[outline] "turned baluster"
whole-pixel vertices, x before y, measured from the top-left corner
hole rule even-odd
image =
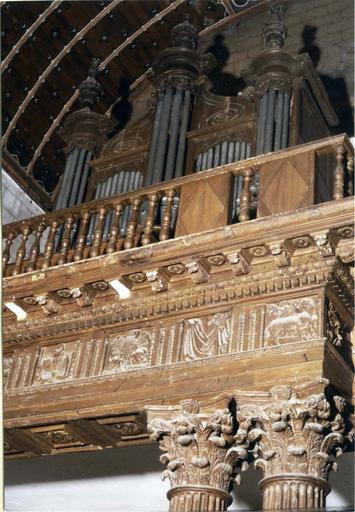
[[[78,261],[82,259],[83,255],[84,248],[86,243],[87,230],[90,217],[90,212],[85,207],[81,213],[79,230],[76,242],[75,250],[73,260]]]
[[[51,259],[53,254],[55,243],[55,238],[59,224],[59,220],[58,219],[54,219],[51,224],[50,227],[44,253],[44,257],[42,265],[42,270],[49,268],[51,264]]]
[[[36,270],[36,265],[38,256],[40,252],[40,244],[41,238],[43,233],[46,228],[46,223],[42,220],[37,226],[35,230],[34,231],[34,236],[35,238],[31,248],[30,254],[30,258],[26,268],[27,273],[28,272]]]
[[[134,245],[134,240],[136,233],[137,222],[139,210],[142,201],[140,197],[136,198],[132,201],[132,208],[131,215],[129,220],[127,230],[127,234],[124,243],[124,247],[125,249],[129,249],[133,247]]]
[[[111,228],[109,235],[109,239],[106,250],[106,253],[112,253],[116,251],[116,246],[120,229],[119,224],[120,224],[120,220],[124,207],[124,203],[120,203],[115,206],[115,208],[112,221]]]
[[[254,174],[254,170],[252,168],[248,168],[243,171],[243,187],[240,199],[240,203],[239,220],[241,222],[246,221],[250,219],[250,206],[251,192],[250,190],[251,180]]]
[[[149,201],[147,214],[146,216],[142,238],[142,245],[147,245],[151,243],[153,227],[154,225],[154,215],[156,206],[158,199],[158,194],[154,193],[148,196],[148,201]]]
[[[348,181],[348,194],[349,196],[353,195],[354,191],[353,190],[353,182],[354,164],[354,160],[352,156],[349,156],[347,161]]]
[[[70,246],[71,240],[71,234],[73,226],[74,218],[72,214],[70,214],[65,217],[64,231],[62,237],[61,243],[60,254],[58,258],[57,263],[59,265],[65,264],[67,261],[67,257]]]
[[[14,231],[10,231],[6,233],[5,246],[3,253],[3,260],[2,258],[3,266],[3,271],[5,272],[8,263],[10,258],[11,252],[11,248],[13,241],[17,236],[17,233]]]
[[[165,200],[165,204],[163,208],[160,233],[159,236],[159,240],[162,241],[166,240],[170,238],[170,234],[172,214],[172,207],[173,201],[175,194],[175,189],[170,189],[165,192],[165,198],[162,200]]]
[[[12,273],[13,276],[17,275],[21,273],[22,265],[24,259],[26,255],[26,246],[28,238],[31,232],[31,228],[29,224],[24,221],[23,222],[21,228],[22,235],[20,244],[16,254],[15,265],[14,269]]]
[[[336,200],[342,199],[344,196],[344,159],[345,149],[343,145],[339,145],[336,149],[336,165],[334,173],[333,192],[333,199]]]
[[[92,246],[90,250],[90,257],[95,257],[100,255],[100,248],[103,234],[103,230],[107,211],[105,207],[100,207],[98,211],[98,217],[96,227],[94,233],[93,242]]]

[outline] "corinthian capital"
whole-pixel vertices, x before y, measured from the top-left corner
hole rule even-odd
[[[326,496],[330,490],[327,480],[329,471],[336,468],[335,458],[342,454],[342,446],[345,441],[345,426],[343,415],[346,404],[343,398],[336,396],[328,399],[323,392],[313,394],[300,398],[296,391],[288,386],[275,386],[267,393],[255,394],[253,400],[239,406],[237,416],[239,427],[238,435],[240,440],[249,443],[249,450],[255,458],[255,466],[263,470],[264,478],[259,484],[264,497],[264,508],[308,508],[324,506]]]
[[[148,428],[151,433],[152,440],[158,441],[164,454],[160,457],[160,461],[167,466],[162,475],[162,479],[169,478],[172,487],[168,494],[170,501],[170,511],[186,512],[211,510],[218,511],[226,510],[232,500],[228,492],[230,484],[235,476],[235,463],[248,454],[242,447],[233,446],[233,419],[227,407],[219,408],[212,410],[202,411],[200,402],[193,400],[185,400],[177,407],[148,407]]]

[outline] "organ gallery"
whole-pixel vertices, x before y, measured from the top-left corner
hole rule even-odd
[[[43,208],[44,213],[3,225],[3,345],[5,457],[18,459],[155,443],[161,449],[162,477],[170,482],[165,509],[174,512],[224,511],[232,504],[231,489],[247,477],[250,465],[262,470],[258,486],[264,510],[321,510],[331,489],[328,478],[344,451],[351,451],[352,430],[353,224],[353,148],[311,57],[285,48],[288,32],[284,14],[293,2],[194,2],[172,1],[154,2],[90,2],[92,28],[103,19],[116,31],[120,8],[122,26],[139,22],[105,58],[92,52],[99,37],[112,37],[102,27],[91,42],[82,19],[66,44],[67,50],[87,38],[70,93],[55,112],[56,94],[45,108],[54,109],[48,130],[35,142],[37,127],[21,146],[19,132],[42,86],[34,80],[21,97],[20,107],[9,112],[3,131],[3,166]],[[262,20],[259,38],[264,42],[235,82],[221,71],[221,38],[212,46],[205,41],[218,35],[230,17],[242,26],[252,14]],[[74,1],[40,8],[42,28],[26,27],[28,39],[38,30],[53,32],[59,24],[60,9],[73,8]],[[56,91],[49,78],[67,57],[50,59],[42,77]],[[145,69],[131,57],[124,61],[125,49],[149,56]],[[122,58],[120,85],[109,65]],[[5,74],[15,58],[8,53],[2,65]],[[26,42],[17,47],[25,53]],[[33,137],[35,150],[29,149]]]

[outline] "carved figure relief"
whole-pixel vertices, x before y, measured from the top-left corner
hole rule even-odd
[[[72,371],[77,347],[77,343],[71,343],[65,344],[61,344],[50,347],[45,347],[42,352],[36,371],[34,381],[37,384],[46,384],[68,380],[68,379],[72,378]]]
[[[104,365],[103,374],[121,372],[135,368],[148,366],[150,357],[149,358],[151,347],[151,335],[148,331],[132,330],[125,334],[116,336],[109,341],[108,349]]]
[[[266,305],[266,315],[264,335],[264,342],[265,346],[272,346],[299,341],[305,341],[317,337],[319,330],[318,301],[314,298],[302,298],[300,299],[288,300]]]
[[[193,318],[185,320],[183,339],[182,356],[182,360],[193,360],[205,357],[211,357],[228,353],[231,328],[231,312],[224,312],[222,313],[217,313],[208,320]]]

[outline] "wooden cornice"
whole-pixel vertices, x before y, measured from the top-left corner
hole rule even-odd
[[[25,192],[41,207],[46,211],[52,210],[53,206],[53,200],[44,190],[32,176],[26,173],[24,169],[14,157],[10,154],[6,148],[3,148],[2,155],[2,164],[4,169]]]

